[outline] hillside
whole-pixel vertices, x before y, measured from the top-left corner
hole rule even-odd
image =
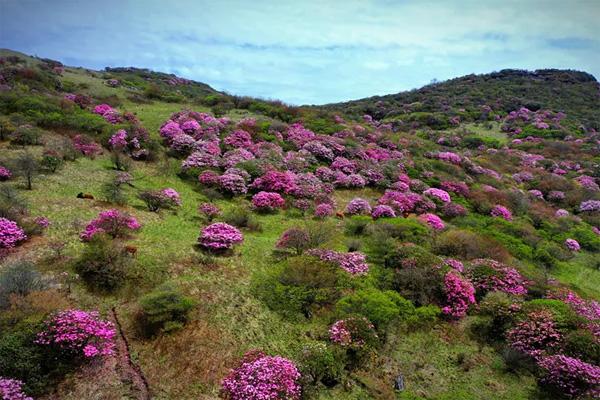
[[[600,87],[597,81],[592,75],[578,71],[546,69],[533,71],[515,70],[503,70],[489,74],[471,75],[431,84],[415,90],[382,96],[376,96],[342,103],[325,105],[325,109],[336,110],[358,115],[368,114],[378,119],[391,120],[401,120],[408,114],[417,112],[430,113],[440,113],[457,112],[462,109],[461,113],[471,119],[479,117],[482,106],[489,106],[496,110],[510,112],[526,106],[530,110],[547,109],[565,112],[571,120],[595,129],[600,129],[600,122],[597,111],[600,107]]]
[[[24,393],[36,399],[341,399],[457,400],[594,398],[599,391],[600,361],[600,151],[598,82],[587,73],[567,71],[509,71],[454,79],[409,92],[317,107],[293,107],[283,103],[222,93],[205,84],[141,68],[84,69],[0,49],[0,384],[20,384]]]

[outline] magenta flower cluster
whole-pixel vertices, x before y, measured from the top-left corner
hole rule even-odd
[[[82,356],[86,358],[91,358],[113,354],[115,345],[114,340],[116,333],[114,326],[110,321],[106,321],[101,319],[97,311],[88,312],[80,310],[72,309],[57,313],[50,318],[45,323],[45,329],[39,333],[36,339],[36,343],[51,346],[55,346],[62,350],[77,356]]]
[[[528,314],[525,320],[519,322],[511,329],[506,334],[507,341],[511,347],[537,359],[544,355],[559,349],[563,340],[561,333],[557,329],[551,313],[548,311],[536,311]]]
[[[0,181],[4,181],[10,179],[12,175],[11,171],[5,167],[1,166],[0,167]]]
[[[576,240],[571,238],[567,238],[565,241],[565,246],[571,251],[576,252],[580,250],[581,248],[579,242]]]
[[[210,225],[202,229],[198,241],[201,246],[210,250],[218,250],[231,249],[234,245],[243,242],[243,234],[236,228],[226,223],[218,222]]]
[[[274,211],[281,208],[285,205],[285,201],[283,197],[279,193],[273,192],[268,192],[262,191],[255,194],[252,198],[252,204],[255,209],[263,211]]]
[[[166,188],[161,191],[161,192],[166,198],[170,199],[173,204],[177,206],[181,206],[182,204],[181,199],[179,194],[175,189],[171,188]]]
[[[346,208],[345,213],[349,215],[356,215],[360,214],[367,215],[371,213],[371,207],[368,201],[364,199],[360,198],[354,198],[347,204]]]
[[[588,200],[580,203],[579,210],[582,212],[600,212],[600,200]]]
[[[211,203],[202,203],[198,208],[199,213],[203,214],[205,216],[210,220],[217,216],[221,213],[221,211],[218,206],[215,205]]]
[[[225,399],[232,400],[299,400],[301,393],[301,387],[299,382],[300,374],[297,368],[293,362],[285,358],[278,356],[270,356],[264,355],[257,358],[252,357],[246,360],[237,368],[232,370],[229,374],[222,382],[222,393]]]
[[[552,355],[541,359],[538,364],[546,373],[541,379],[540,384],[550,386],[571,398],[577,398],[583,396],[587,396],[590,398],[600,398],[600,367],[582,361],[576,358],[569,357],[564,355]]]
[[[501,205],[495,205],[492,209],[490,213],[490,215],[494,217],[498,217],[502,218],[507,221],[512,221],[512,214],[510,210],[509,210],[505,207]]]
[[[365,254],[358,252],[350,252],[346,253],[322,249],[313,249],[308,251],[308,254],[315,256],[324,261],[333,262],[352,275],[362,275],[368,273],[369,267],[367,263]]]
[[[419,220],[424,223],[426,224],[435,230],[442,230],[446,227],[444,223],[439,216],[430,213],[426,213],[419,216]]]
[[[33,400],[33,398],[28,396],[24,393],[22,387],[24,383],[19,380],[2,377],[0,375],[0,398],[3,400]]]
[[[371,215],[374,219],[385,218],[392,218],[396,217],[396,214],[393,208],[389,206],[385,205],[378,205],[373,208]]]
[[[337,321],[329,328],[329,337],[332,342],[344,347],[361,348],[367,343],[364,337],[363,337],[366,332],[361,332],[362,328],[366,328],[370,336],[377,337],[373,324],[364,317],[353,317]]]
[[[475,290],[471,282],[460,275],[458,272],[450,271],[444,276],[444,290],[446,298],[446,304],[442,309],[443,313],[454,318],[461,318],[465,316],[470,306],[475,303]]]
[[[132,231],[135,231],[141,228],[141,226],[135,217],[116,209],[112,209],[101,212],[98,217],[89,222],[84,231],[80,235],[81,240],[85,241],[89,241],[96,235],[102,233],[106,234],[112,237],[112,238],[123,237]]]
[[[434,188],[429,188],[422,193],[425,195],[431,197],[440,201],[443,203],[449,203],[451,202],[451,198],[449,194],[445,190]]]
[[[17,223],[11,220],[4,218],[0,218],[0,248],[6,249],[15,247],[18,243],[27,239],[27,236],[22,228],[19,227]]]
[[[325,218],[333,215],[334,213],[334,209],[332,205],[328,203],[321,203],[316,206],[315,211],[315,217],[320,218]]]
[[[525,279],[517,270],[492,259],[477,259],[472,261],[472,267],[470,274],[471,280],[478,292],[486,293],[492,291],[500,291],[514,295],[525,295],[527,291]]]

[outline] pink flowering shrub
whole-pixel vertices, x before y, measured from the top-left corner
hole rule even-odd
[[[170,199],[173,204],[177,206],[181,206],[182,204],[181,199],[179,193],[174,189],[170,188],[166,188],[161,191],[164,196],[169,199]]]
[[[434,214],[426,213],[428,214],[423,214],[418,217],[420,221],[426,224],[435,230],[443,230],[445,227],[445,225],[441,218]]]
[[[274,211],[281,208],[285,205],[285,201],[283,197],[278,193],[274,192],[268,192],[262,191],[252,196],[252,203],[253,207],[257,210],[264,211]]]
[[[38,226],[43,229],[47,228],[50,226],[50,222],[48,218],[41,216],[39,216],[34,219],[34,223]]]
[[[507,221],[512,221],[512,214],[510,210],[509,210],[505,207],[501,205],[495,205],[492,209],[490,213],[491,216],[495,217],[499,217],[504,219]]]
[[[218,206],[215,205],[211,203],[202,203],[198,208],[199,213],[205,216],[208,220],[208,221],[212,221],[216,216],[220,215],[221,211]]]
[[[240,365],[229,373],[222,381],[222,394],[225,399],[230,400],[300,400],[301,390],[299,380],[301,375],[293,362],[280,356],[268,356],[258,352],[251,352],[246,354]]]
[[[444,260],[444,264],[461,273],[465,272],[464,271],[464,266],[462,262],[458,260],[450,258]]]
[[[17,223],[11,220],[4,218],[0,218],[0,249],[7,249],[15,247],[18,243],[27,239],[27,236],[22,228],[19,227]]]
[[[583,299],[578,295],[570,290],[562,289],[550,293],[549,298],[561,300],[565,303],[570,305],[576,313],[589,321],[600,321],[600,302],[593,300],[587,300]]]
[[[2,166],[0,166],[0,181],[4,181],[10,179],[12,175],[11,171],[8,169]]]
[[[470,306],[475,303],[475,290],[472,284],[458,273],[454,271],[449,271],[444,278],[444,291],[446,298],[446,304],[442,309],[443,313],[454,318],[461,318],[465,316]]]
[[[443,203],[450,203],[451,201],[450,195],[444,190],[435,188],[429,188],[423,192],[423,194],[432,198],[438,200]]]
[[[224,192],[234,195],[238,195],[247,193],[248,189],[245,179],[241,175],[237,174],[229,173],[225,173],[219,177],[218,181],[219,189]]]
[[[115,344],[114,339],[116,332],[112,323],[101,319],[98,313],[94,311],[89,312],[73,309],[60,312],[54,315],[46,321],[44,330],[38,334],[35,342],[39,344],[56,347],[72,356],[90,358],[109,355],[113,354]]]
[[[581,248],[579,243],[577,240],[570,238],[569,238],[565,240],[565,246],[571,251],[576,252],[580,250]]]
[[[407,213],[413,210],[417,201],[421,197],[412,193],[403,193],[398,191],[390,190],[386,190],[384,194],[378,200],[378,204],[383,205],[387,205],[393,208],[398,214]]]
[[[368,201],[364,199],[360,198],[353,198],[348,204],[346,208],[345,213],[350,215],[369,214],[371,213],[371,207]]]
[[[316,206],[314,214],[315,214],[315,217],[320,218],[325,218],[333,215],[334,213],[334,209],[332,205],[328,203],[321,203]]]
[[[445,190],[445,191],[457,194],[463,196],[468,196],[470,192],[468,185],[464,182],[443,181],[440,184],[441,189]]]
[[[371,215],[374,219],[385,218],[392,218],[396,217],[396,214],[393,208],[389,206],[385,205],[377,205],[377,206],[373,208]]]
[[[455,153],[451,152],[440,152],[435,156],[440,160],[445,161],[456,165],[460,164],[462,160],[461,156]]]
[[[479,294],[483,295],[488,292],[495,291],[500,291],[508,294],[517,295],[525,295],[527,291],[525,280],[519,272],[515,269],[505,265],[497,261],[489,259],[476,259],[471,262],[472,264],[469,273],[470,278]]]
[[[122,149],[126,147],[128,143],[127,141],[128,137],[127,132],[123,129],[119,129],[116,133],[112,135],[108,142],[110,146],[114,149]]]
[[[243,130],[236,130],[230,134],[224,139],[224,143],[232,147],[237,148],[249,148],[253,145],[251,134]]]
[[[551,313],[548,311],[541,310],[528,313],[525,320],[519,322],[511,329],[506,334],[507,342],[511,347],[537,359],[542,356],[560,349],[563,339],[563,337],[557,329]]]
[[[222,250],[231,249],[234,245],[243,242],[243,234],[236,228],[226,223],[218,222],[210,225],[202,229],[198,242],[204,248],[208,250]]]
[[[318,257],[323,261],[333,262],[352,275],[362,275],[368,273],[369,267],[367,263],[365,254],[358,252],[354,252],[344,253],[331,250],[318,249],[308,250],[308,254]]]
[[[575,398],[583,396],[589,396],[589,398],[600,398],[600,367],[595,365],[589,364],[578,359],[562,355],[552,355],[541,359],[538,364],[545,372],[539,383],[549,386],[556,391],[570,398]]]
[[[5,378],[0,376],[0,398],[3,400],[33,400],[33,398],[28,396],[24,393],[22,388],[23,382],[15,379]]]
[[[378,337],[374,327],[365,317],[353,317],[337,321],[329,328],[329,336],[331,341],[343,347],[358,349],[369,345],[373,345]]]
[[[285,193],[287,194],[291,193],[296,189],[295,178],[296,178],[294,173],[289,171],[282,172],[276,171],[269,171],[257,179],[255,179],[251,186],[256,189],[265,191]]]
[[[72,142],[75,149],[84,155],[92,158],[97,155],[102,153],[102,148],[96,143],[91,139],[86,136],[82,135],[77,135],[72,138]]]
[[[132,231],[135,231],[141,228],[141,226],[135,217],[115,209],[111,209],[100,213],[97,218],[89,222],[84,231],[80,234],[80,238],[84,241],[90,241],[96,234],[103,233],[115,238],[120,237],[124,237]]]
[[[581,212],[600,212],[600,200],[588,200],[580,203],[579,210]]]

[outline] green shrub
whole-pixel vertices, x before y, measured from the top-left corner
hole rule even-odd
[[[320,342],[313,342],[304,345],[297,356],[298,366],[302,376],[303,383],[303,391],[313,392],[319,383],[329,387],[333,386],[341,380],[346,362],[346,356],[343,350],[334,346],[329,346]]]
[[[367,227],[371,224],[373,220],[371,217],[367,216],[358,215],[354,215],[346,219],[344,223],[345,227],[345,234],[355,236],[360,236],[367,233]]]
[[[28,261],[22,260],[9,265],[0,267],[0,309],[9,306],[10,295],[25,296],[33,291],[42,290],[47,286],[43,280],[41,275],[36,269],[34,264]]]
[[[295,319],[302,315],[307,318],[323,307],[334,303],[341,295],[341,290],[348,286],[348,275],[337,266],[332,263],[324,262],[315,257],[307,256],[298,256],[286,259],[282,264],[263,274],[255,276],[253,284],[253,291],[268,307],[291,319]]]
[[[516,318],[516,314],[513,310],[512,306],[515,302],[509,295],[503,292],[489,292],[482,299],[479,306],[479,313],[480,319],[476,321],[472,327],[476,335],[488,341],[498,341],[502,339],[507,329],[512,325]]]
[[[89,286],[97,289],[109,291],[116,289],[122,285],[127,277],[128,269],[130,259],[122,246],[103,235],[94,235],[94,238],[85,246],[80,258],[76,261],[74,266],[76,271]]]
[[[408,300],[404,298],[397,293],[389,290],[383,291],[373,288],[359,290],[340,299],[336,305],[336,313],[342,317],[358,315],[364,316],[370,321],[379,329],[383,330],[388,324],[394,320],[406,321],[415,314],[415,306]]]
[[[574,239],[578,241],[582,248],[591,251],[596,252],[600,251],[600,236],[592,231],[591,227],[584,225],[579,225],[571,230],[568,234],[569,237]]]
[[[194,305],[194,301],[180,293],[178,289],[170,285],[162,285],[151,292],[143,296],[140,300],[140,312],[138,318],[141,330],[146,336],[151,336],[159,332],[170,332],[180,328],[188,321],[188,316]]]
[[[246,207],[240,206],[231,208],[224,213],[222,217],[222,221],[239,228],[247,228],[253,231],[261,231],[262,227],[260,223],[252,212]]]
[[[586,362],[597,365],[600,365],[600,343],[590,330],[586,329],[578,329],[568,334],[565,338],[565,353],[572,357],[578,358]]]
[[[534,299],[524,303],[522,309],[522,314],[525,315],[535,311],[546,310],[550,312],[558,329],[564,331],[576,329],[577,326],[582,322],[582,318],[575,313],[569,305],[559,300],[549,299]]]
[[[500,261],[504,261],[508,259],[508,254],[505,248],[495,240],[478,233],[468,230],[453,229],[445,232],[438,236],[434,246],[435,253],[468,260],[478,258],[490,258]]]

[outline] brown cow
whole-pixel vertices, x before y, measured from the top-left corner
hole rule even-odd
[[[129,245],[127,245],[124,247],[124,251],[134,257],[137,252],[137,247]]]
[[[344,213],[342,212],[336,212],[336,218],[340,219],[344,219]]]
[[[94,196],[92,194],[80,192],[81,193],[78,193],[76,197],[79,198],[84,199],[88,199],[93,200],[94,198]]]

